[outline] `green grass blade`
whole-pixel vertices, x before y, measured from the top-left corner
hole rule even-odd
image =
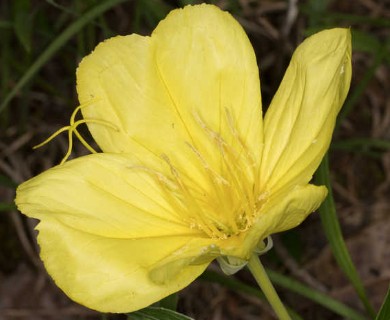
[[[371,34],[371,33],[353,29],[351,30],[352,34],[352,47],[354,51],[361,52],[365,52],[376,55],[381,49],[382,51],[383,43],[382,41],[381,41],[376,37]]]
[[[81,16],[64,30],[41,54],[29,68],[24,74],[5,98],[2,102],[0,106],[0,114],[11,100],[20,90],[40,69],[67,41],[81,29],[89,22],[101,14],[118,4],[128,0],[107,0],[100,3],[91,9]]]
[[[1,57],[0,80],[0,97],[4,97],[7,93],[9,89],[10,78],[11,70],[10,66],[13,54],[12,49],[12,42],[14,37],[12,29],[7,29],[3,30],[0,30],[1,32],[0,57]],[[0,115],[0,129],[5,131],[8,126],[10,122],[10,113],[8,109],[7,111]],[[1,184],[2,175],[0,175],[0,182]]]
[[[66,13],[73,15],[76,14],[73,11],[64,6],[59,4],[53,0],[44,0],[48,3],[54,7]]]
[[[1,20],[0,18],[0,29],[11,29],[12,27],[12,23],[10,21],[6,20]]]
[[[383,149],[383,151],[387,151],[390,150],[390,140],[371,138],[349,138],[351,139],[346,139],[338,141],[332,143],[331,148],[336,149],[352,151],[366,150],[373,149]]]
[[[301,7],[301,11],[308,17],[310,26],[320,26],[322,21],[323,17],[328,15],[330,13],[329,12],[328,8],[333,1],[334,0],[309,0]]]
[[[389,288],[384,301],[378,314],[375,320],[386,320],[390,319],[390,286]]]
[[[350,23],[356,23],[369,25],[374,26],[387,28],[390,27],[390,20],[386,18],[374,17],[370,17],[366,15],[349,14],[334,12],[329,12],[326,16],[322,17],[325,18],[323,19],[330,20],[333,24],[342,21],[347,21]]]
[[[200,278],[205,281],[214,283],[218,283],[230,289],[251,295],[266,301],[265,297],[261,290],[252,286],[246,284],[237,279],[232,276],[227,276],[210,270],[206,270],[201,276]],[[288,307],[286,307],[291,317],[295,320],[301,320],[302,318],[295,311]]]
[[[353,309],[325,294],[309,287],[303,284],[298,281],[274,271],[267,269],[267,273],[274,284],[290,291],[298,294],[322,306],[346,319],[357,320],[365,320],[366,318]],[[258,289],[246,284],[235,278],[230,276],[226,276],[216,272],[207,270],[200,278],[204,280],[221,284],[228,288],[264,299],[265,298],[260,289]],[[291,314],[291,309],[289,309],[289,313]]]
[[[194,0],[181,0],[179,1],[181,6],[192,5],[194,4]]]
[[[373,318],[375,317],[375,312],[368,299],[361,280],[351,258],[344,240],[336,212],[334,201],[332,194],[332,189],[330,183],[328,161],[328,156],[326,155],[316,173],[315,180],[318,185],[324,185],[328,188],[329,194],[319,209],[319,211],[323,228],[335,258],[338,264],[350,281],[355,289],[360,299],[364,305],[369,315]]]
[[[313,289],[291,278],[270,270],[266,270],[272,282],[278,285],[296,293],[309,299],[330,310],[346,319],[357,320],[365,320],[366,318],[353,309],[323,293]]]
[[[10,203],[0,203],[0,212],[5,211],[7,211],[16,210],[16,206],[14,204]]]
[[[31,53],[31,37],[33,28],[32,21],[33,14],[32,13],[30,0],[18,0],[13,2],[13,12],[14,10],[13,19],[13,25],[15,33],[19,41],[25,49],[27,53]]]
[[[4,175],[0,174],[0,186],[1,186],[9,188],[16,188],[18,184],[13,181],[13,180],[8,177]]]

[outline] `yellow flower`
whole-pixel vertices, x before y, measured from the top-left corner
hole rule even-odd
[[[49,273],[61,289],[75,301],[100,311],[127,312],[142,308],[186,286],[201,274],[213,259],[218,258],[225,264],[239,267],[247,261],[254,251],[262,249],[263,240],[271,234],[295,227],[320,205],[327,193],[326,187],[308,184],[329,145],[336,117],[349,89],[351,73],[351,56],[350,33],[348,29],[334,29],[321,32],[305,40],[295,52],[281,84],[263,120],[258,69],[254,52],[244,31],[231,15],[211,5],[199,5],[173,11],[159,24],[150,37],[135,35],[114,37],[102,43],[82,61],[77,71],[77,89],[84,119],[75,123],[73,114],[69,130],[77,133],[76,125],[85,122],[103,153],[88,155],[57,166],[24,183],[18,188],[16,202],[20,211],[41,221],[38,225],[41,257]]]

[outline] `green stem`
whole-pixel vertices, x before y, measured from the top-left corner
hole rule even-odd
[[[274,311],[280,320],[291,320],[291,319],[285,307],[281,301],[268,276],[260,260],[256,254],[253,254],[249,261],[247,266],[263,292]]]

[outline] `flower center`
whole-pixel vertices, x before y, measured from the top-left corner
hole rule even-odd
[[[159,177],[167,199],[173,210],[179,213],[181,218],[192,228],[199,229],[208,236],[214,238],[225,239],[239,234],[249,229],[266,199],[265,193],[261,192],[258,180],[259,164],[245,144],[245,139],[242,139],[233,125],[228,112],[226,112],[226,120],[228,130],[224,130],[224,136],[220,133],[211,129],[196,113],[194,117],[197,126],[200,130],[193,135],[197,137],[196,144],[187,143],[189,150],[187,161],[192,164],[191,168],[195,168],[196,173],[188,172],[188,166],[175,166],[167,155],[161,156],[170,168],[171,173],[170,177]]]

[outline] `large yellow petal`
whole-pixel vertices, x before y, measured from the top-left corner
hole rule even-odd
[[[116,238],[138,238],[162,236],[191,235],[202,234],[194,229],[190,229],[189,224],[179,212],[175,212],[164,193],[169,186],[163,185],[169,181],[161,172],[153,172],[152,164],[146,164],[146,160],[142,162],[137,162],[128,155],[102,154],[95,154],[76,159],[51,169],[29,180],[18,187],[17,192],[16,203],[21,212],[31,217],[44,220],[49,217],[75,229],[97,235]]]
[[[180,236],[147,238],[133,239],[117,239],[97,236],[76,230],[48,216],[41,221],[37,228],[39,232],[38,240],[41,250],[41,257],[48,272],[60,288],[72,299],[90,308],[103,312],[131,312],[147,306],[186,286],[202,273],[213,257],[206,259],[200,263],[192,263],[191,257],[185,257],[181,254],[187,247],[196,244],[199,249],[197,253],[201,254],[202,239]],[[150,274],[154,266],[170,256],[180,259],[176,264],[181,267],[173,267],[174,276],[165,281],[155,281]]]
[[[131,153],[139,149],[152,152],[158,156],[173,147],[169,144],[183,144],[186,139],[182,126],[178,125],[179,121],[177,115],[173,112],[169,97],[156,72],[153,50],[150,37],[144,37],[133,34],[128,36],[117,36],[99,44],[91,54],[82,60],[77,70],[77,89],[80,103],[86,106],[82,108],[83,118],[104,120],[116,126],[117,130],[101,124],[89,123],[88,126],[94,138],[104,152]],[[162,148],[155,148],[161,144]]]
[[[159,75],[170,97],[173,104],[196,146],[203,136],[199,134],[197,128],[200,124],[194,120],[194,114],[205,121],[207,125],[222,136],[228,144],[236,144],[232,136],[232,130],[244,140],[251,153],[258,159],[261,150],[262,134],[261,101],[259,77],[255,54],[251,45],[244,31],[237,21],[229,14],[214,6],[205,4],[172,11],[158,26],[152,34],[152,39],[155,45],[155,59]]]
[[[249,41],[240,25],[227,13],[211,5],[200,5],[172,11],[158,26],[150,38],[136,35],[112,38],[99,45],[92,54],[83,59],[77,71],[77,88],[84,118],[89,119],[100,119],[114,124],[117,130],[103,124],[90,123],[88,125],[93,136],[104,152],[127,152],[137,154],[141,157],[166,155],[173,164],[188,168],[187,172],[201,183],[195,172],[199,171],[199,158],[206,159],[214,170],[218,171],[222,156],[219,148],[222,142],[229,145],[238,154],[246,153],[254,161],[259,161],[262,137],[261,102],[258,70],[254,53]]]
[[[287,188],[295,184],[304,184],[309,181],[329,146],[336,118],[348,92],[351,78],[351,46],[350,31],[346,29],[330,29],[318,33],[305,40],[296,50],[280,86],[265,117],[264,126],[264,145],[261,169],[261,179],[265,189],[272,193],[281,188]]]
[[[184,213],[176,209],[174,201],[180,201],[180,197],[167,172],[159,171],[153,167],[159,165],[147,160],[133,159],[130,155],[112,154],[95,154],[73,160],[53,168],[22,184],[17,190],[16,204],[21,211],[28,216],[40,219],[38,240],[41,250],[41,256],[46,268],[59,287],[74,300],[93,309],[106,312],[129,312],[146,306],[184,287],[194,280],[220,252],[215,239],[210,238],[201,230],[192,226]]]

